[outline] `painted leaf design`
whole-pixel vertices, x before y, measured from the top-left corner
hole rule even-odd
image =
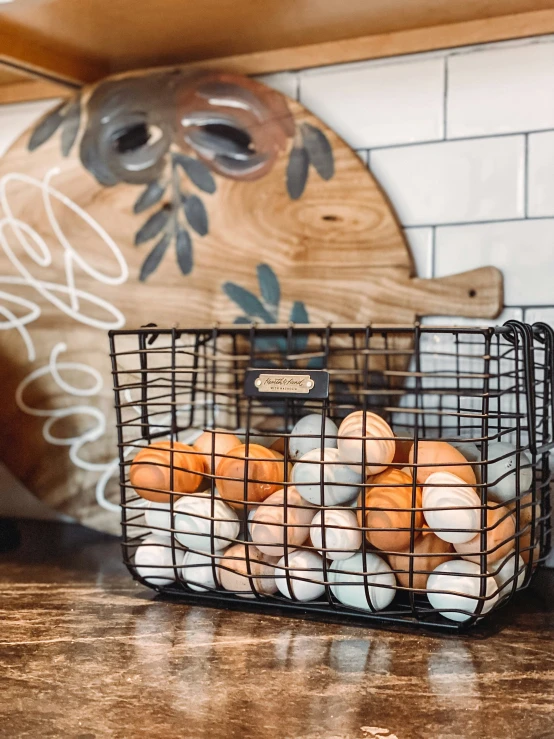
[[[141,194],[135,203],[133,209],[134,213],[138,214],[146,210],[161,200],[165,192],[166,188],[156,181],[148,185]]]
[[[145,281],[158,267],[161,262],[169,244],[171,238],[169,234],[165,234],[152,250],[145,260],[141,268],[139,279],[141,281]]]
[[[152,239],[164,228],[168,221],[170,214],[170,208],[162,208],[149,217],[148,219],[135,235],[135,245],[139,245]]]
[[[208,216],[204,205],[201,199],[195,195],[186,195],[183,200],[183,208],[188,222],[192,229],[197,232],[200,236],[205,236],[208,232]]]
[[[301,301],[295,301],[291,309],[290,317],[290,321],[297,324],[305,324],[309,323],[309,318],[307,310],[303,302]]]
[[[243,315],[244,316],[238,316],[234,319],[233,323],[236,324],[250,324],[252,320],[248,317]]]
[[[307,151],[310,161],[318,173],[324,180],[328,180],[332,178],[334,174],[334,160],[332,148],[324,132],[318,128],[306,123],[300,126],[304,146]]]
[[[286,174],[286,185],[290,198],[294,200],[299,199],[304,191],[307,181],[308,176],[309,160],[308,154],[305,148],[295,146],[291,151]]]
[[[309,323],[309,316],[304,303],[300,301],[296,301],[291,308],[290,317],[290,321],[296,324],[305,324]],[[303,352],[307,346],[308,340],[308,333],[299,333],[294,335],[294,341],[293,352]]]
[[[184,229],[180,229],[177,234],[176,239],[176,247],[177,261],[182,274],[187,275],[191,273],[193,266],[192,242],[188,231]]]
[[[80,95],[77,95],[67,110],[62,125],[61,146],[62,156],[67,157],[69,154],[76,140],[79,131],[81,119],[81,102]]]
[[[33,131],[28,143],[28,150],[32,152],[48,140],[58,129],[64,118],[62,112],[67,103],[64,101],[42,119]]]
[[[262,351],[277,352],[283,355],[286,355],[287,349],[287,341],[283,336],[272,337],[256,336],[254,342],[254,344],[257,350]]]
[[[272,314],[277,315],[280,300],[280,287],[279,282],[272,268],[266,264],[259,264],[257,267],[257,275],[262,299]]]
[[[173,154],[173,161],[180,165],[194,185],[201,190],[210,194],[214,193],[216,189],[216,183],[210,171],[204,163],[196,159],[180,154]]]
[[[275,318],[268,312],[259,299],[259,298],[249,291],[234,283],[227,282],[222,285],[223,291],[231,300],[237,304],[245,314],[251,318],[258,318],[267,323],[275,323]]]

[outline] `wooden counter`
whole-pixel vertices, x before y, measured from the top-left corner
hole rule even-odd
[[[194,607],[159,600],[133,582],[119,561],[119,544],[115,539],[72,525],[30,522],[19,524],[22,545],[0,555],[1,607],[0,737],[94,739],[99,737],[174,739],[366,739],[373,737],[412,739],[552,739],[554,732],[554,571],[540,570],[532,590],[519,595],[516,605],[499,613],[492,629],[461,638],[374,630]],[[9,537],[1,524],[0,540],[7,549]]]

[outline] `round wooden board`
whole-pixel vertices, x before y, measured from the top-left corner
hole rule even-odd
[[[217,192],[201,196],[208,212],[209,234],[193,237],[194,269],[187,277],[179,271],[174,251],[169,250],[158,269],[143,283],[137,277],[151,244],[134,246],[134,236],[149,213],[134,215],[133,207],[142,187],[123,184],[104,188],[84,169],[76,153],[62,159],[58,134],[32,153],[27,152],[28,134],[24,135],[0,162],[0,206],[2,213],[0,264],[0,293],[4,323],[0,343],[3,388],[1,458],[17,477],[36,495],[55,508],[91,526],[105,530],[118,531],[116,473],[103,489],[97,483],[114,471],[116,450],[107,328],[123,325],[134,327],[153,322],[161,326],[204,326],[217,322],[232,323],[242,312],[222,288],[229,281],[259,295],[257,267],[267,263],[279,280],[282,295],[278,320],[287,323],[293,303],[303,301],[311,322],[409,324],[419,315],[431,313],[488,317],[496,315],[501,307],[501,279],[492,268],[434,281],[415,278],[412,258],[390,204],[358,156],[328,128],[294,101],[288,101],[296,121],[312,123],[324,131],[334,151],[335,175],[326,182],[311,170],[303,197],[291,201],[285,186],[287,153],[283,154],[267,177],[253,182],[239,182],[216,176]]]

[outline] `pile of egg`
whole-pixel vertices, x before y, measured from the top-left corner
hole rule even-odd
[[[453,621],[466,621],[473,614],[484,615],[501,599],[523,584],[532,547],[530,532],[534,506],[523,495],[516,524],[516,448],[505,442],[488,443],[487,504],[483,507],[479,493],[481,457],[475,444],[424,440],[415,447],[409,439],[396,439],[388,423],[375,413],[358,411],[348,415],[338,428],[332,420],[314,413],[300,419],[289,436],[267,447],[255,442],[246,447],[234,433],[222,429],[206,430],[192,446],[176,442],[161,441],[139,450],[130,467],[130,484],[145,501],[144,518],[152,533],[140,543],[133,558],[137,574],[153,585],[164,586],[179,580],[195,591],[225,590],[247,598],[277,594],[302,602],[322,599],[327,582],[336,600],[346,606],[375,612],[389,607],[399,589],[426,595],[432,607]],[[520,453],[519,492],[529,491],[533,470],[525,453]],[[516,531],[520,532],[519,556],[515,554]],[[287,470],[283,453],[286,442],[290,462]],[[481,551],[482,530],[486,520],[485,548]],[[481,574],[481,557],[485,557],[487,574]]]

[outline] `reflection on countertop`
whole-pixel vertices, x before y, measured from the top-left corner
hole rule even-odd
[[[410,739],[553,739],[554,727],[554,571],[541,570],[531,591],[519,595],[515,604],[498,615],[492,629],[461,637],[388,631],[188,606],[158,598],[133,582],[121,564],[118,540],[73,525],[48,522],[21,522],[22,546],[0,556],[3,668],[0,674],[0,737],[68,737],[76,739],[149,737],[199,739],[367,739],[371,737]]]

